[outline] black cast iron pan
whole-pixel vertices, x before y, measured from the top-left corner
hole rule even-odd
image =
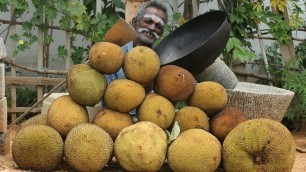
[[[229,38],[231,28],[227,18],[227,13],[220,10],[215,11],[211,11],[198,16],[185,23],[176,29],[164,38],[157,46],[153,48],[160,58],[161,66],[168,65],[176,65],[184,68],[190,72],[195,75],[201,73],[206,68],[211,65],[224,49]]]

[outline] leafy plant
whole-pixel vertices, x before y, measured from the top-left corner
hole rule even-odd
[[[7,12],[9,7],[14,5],[15,9],[13,16],[24,21],[22,24],[22,30],[20,34],[15,34],[9,37],[18,44],[13,54],[15,57],[19,52],[28,50],[38,39],[36,33],[36,28],[40,28],[43,33],[43,41],[46,46],[49,46],[54,41],[52,32],[48,31],[51,29],[57,29],[71,32],[72,59],[77,61],[74,63],[79,63],[83,54],[88,52],[88,47],[76,46],[74,41],[77,36],[83,36],[88,43],[94,43],[100,41],[102,41],[106,32],[124,13],[120,11],[124,8],[124,3],[119,0],[103,0],[103,5],[100,10],[101,12],[96,11],[96,0],[74,1],[71,3],[65,0],[51,0],[47,1],[41,0],[23,1],[9,0],[5,0],[0,3],[0,12]],[[58,56],[62,58],[67,56],[67,51],[63,45],[58,46]],[[29,20],[23,20],[23,13],[31,16]],[[34,13],[29,13],[30,4],[34,6]],[[58,21],[58,26],[54,26],[55,21]]]
[[[268,27],[267,34],[271,34],[276,40],[278,45],[282,44],[286,44],[293,39],[292,38],[289,33],[294,30],[300,29],[303,25],[302,18],[303,11],[296,2],[292,1],[287,1],[271,0],[271,6],[265,6],[263,1],[254,1],[250,2],[249,0],[236,0],[232,1],[225,1],[226,6],[228,13],[229,19],[232,27],[231,36],[223,53],[223,56],[226,62],[230,65],[231,61],[236,60],[245,61],[254,60],[256,56],[251,46],[250,39],[254,37],[254,33],[255,34],[262,31],[259,30],[259,25],[264,25]],[[289,22],[285,20],[283,15],[286,5],[290,3],[290,8],[288,7],[289,11],[290,9],[294,15],[290,15]]]
[[[306,44],[304,43],[299,44],[296,48],[296,55],[295,59],[288,62],[284,63],[279,52],[279,45],[275,43],[268,47],[266,49],[269,66],[268,71],[270,72],[273,85],[277,87],[283,88],[294,92],[295,94],[289,107],[284,119],[286,121],[290,121],[297,120],[302,122],[306,122],[306,73],[303,62],[304,62],[306,58],[305,53],[306,55]],[[268,84],[266,80],[258,80],[258,83],[264,84]],[[258,62],[263,69],[264,66],[263,61],[258,61]]]
[[[25,85],[18,85],[16,88],[16,106],[19,107],[30,107],[36,103],[37,99],[37,92],[34,90],[30,88],[26,87],[23,86]],[[6,94],[7,96],[7,106],[11,108],[13,100],[10,93],[12,92],[9,89]],[[35,113],[29,113],[29,115],[27,117],[20,121],[21,122],[35,115]],[[11,115],[8,115],[8,121],[9,123],[12,122]],[[19,114],[18,114],[16,115],[21,115]]]
[[[24,85],[18,85],[16,89],[16,101],[17,99],[16,106],[19,107],[29,107],[36,103],[37,97],[37,92],[35,90],[22,86]],[[7,100],[8,106],[11,106],[12,102],[12,98],[9,90],[7,93]]]

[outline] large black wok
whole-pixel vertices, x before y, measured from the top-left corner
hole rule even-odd
[[[157,46],[153,48],[156,52],[160,58],[161,66],[168,65],[176,65],[184,68],[193,74],[198,74],[214,62],[215,60],[221,53],[225,47],[230,35],[230,24],[228,21],[226,13],[222,11],[212,11],[198,16],[187,22],[176,29],[164,38]]]

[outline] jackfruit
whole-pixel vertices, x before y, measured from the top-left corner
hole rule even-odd
[[[54,129],[48,126],[40,125],[29,126],[24,128],[18,132],[13,140],[12,147],[12,153],[13,159],[19,168],[26,170],[39,171],[49,171],[56,170],[60,165],[63,159],[63,155],[64,143],[59,133]]]
[[[105,76],[94,69],[90,69],[76,74],[67,75],[67,89],[69,94],[74,101],[82,105],[87,106],[95,106],[102,98],[104,94],[105,90],[107,86],[107,82]],[[69,70],[74,70],[78,68],[70,68],[67,73],[73,73],[75,72]]]
[[[148,47],[142,46],[138,46],[133,48],[125,55],[123,66],[123,69],[127,78],[132,80],[138,83],[143,84],[151,83],[154,79],[158,73],[160,68],[160,61],[157,54],[156,55],[155,51]]]
[[[38,114],[34,116],[21,123],[19,129],[20,130],[26,127],[34,125],[43,125],[47,126],[47,114]]]
[[[155,124],[151,122],[146,121],[142,121],[134,124],[123,129],[119,134],[115,141],[114,146],[114,153],[115,157],[118,162],[125,170],[130,171],[158,171],[162,167],[165,162],[167,146],[167,136],[165,132],[159,127]]]
[[[71,77],[78,75],[83,72],[87,71],[91,69],[94,69],[92,68],[87,64],[76,64],[72,66],[71,66],[67,72],[66,77],[67,80],[69,80]],[[69,83],[69,81],[68,82],[65,84]]]
[[[295,161],[296,147],[293,137],[288,129],[282,124],[276,121],[270,119],[261,118],[257,119],[251,119],[244,122],[240,124],[236,127],[228,134],[223,143],[222,160],[225,171],[290,171],[293,167]]]
[[[214,115],[209,119],[210,125],[210,132],[221,141],[223,141],[231,130],[233,129],[241,123],[247,120],[247,118],[242,110],[238,108],[234,107],[225,107],[225,108],[221,110],[221,111]]]
[[[228,100],[228,96],[226,91],[224,87],[220,84],[216,82],[210,81],[205,81],[197,84],[195,89],[193,93],[188,101],[188,105],[200,108],[201,109],[209,116],[220,111],[221,110],[227,105]]]
[[[80,105],[73,101],[69,95],[64,95],[55,99],[51,104],[48,110],[47,117],[47,124],[56,130],[63,136],[65,137],[71,129],[79,124],[86,123],[90,122],[89,121],[89,117],[88,112],[85,106]]]
[[[170,167],[173,171],[180,172],[188,172],[186,171],[200,172],[204,171],[211,172],[216,171],[219,166],[221,162],[221,144],[216,137],[215,137],[210,133],[202,129],[189,129],[179,134],[177,138],[171,143],[168,149],[167,156],[168,163]]]
[[[114,141],[122,129],[133,124],[134,124],[134,122],[132,116],[129,115],[131,114],[118,112],[117,111],[105,108],[104,108],[98,112],[95,116],[92,122],[94,124],[100,127],[106,131],[111,136]]]
[[[198,128],[208,131],[210,130],[209,125],[209,120],[205,112],[203,111],[199,108],[191,106],[184,106],[176,112],[174,121],[177,121],[180,127],[181,132],[185,131],[189,129]]]
[[[103,99],[108,108],[124,113],[127,113],[131,111],[137,107],[141,104],[145,97],[145,90],[143,86],[138,83],[128,79],[116,79],[109,84],[105,92],[104,97]]]
[[[65,141],[64,146],[64,151],[65,159],[70,166],[79,171],[98,171],[102,170],[112,157],[113,147],[113,142],[109,134],[104,130],[96,125],[87,123],[88,124],[81,124],[73,128],[68,134]]]
[[[90,47],[89,54],[89,65],[96,70],[104,74],[111,74],[117,72],[122,66],[123,65],[124,53],[121,47],[113,43],[109,42],[98,42],[96,43]]]
[[[157,76],[156,76],[153,84],[153,88],[154,92],[159,94],[163,96],[173,102],[177,102],[186,100],[190,97],[194,90],[196,85],[196,81],[192,74],[188,71],[181,67],[173,65],[167,65],[162,67],[161,67],[159,72]]]
[[[155,93],[148,93],[141,105],[140,106],[137,110],[137,117],[138,121],[149,121],[154,123],[163,129],[167,129],[172,124],[174,117],[175,113],[175,109],[173,105],[169,100],[162,96]]]

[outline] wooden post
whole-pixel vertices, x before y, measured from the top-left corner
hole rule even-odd
[[[11,92],[11,107],[14,111],[16,108],[16,85],[12,84],[11,86],[10,84]],[[15,7],[11,6],[10,9],[10,14],[13,24],[16,20],[16,16],[15,18],[14,13]],[[11,43],[10,42],[11,54],[11,58],[13,53],[16,49],[16,43],[14,41],[10,41]],[[12,24],[10,26],[10,32],[9,30],[10,35],[12,35],[16,34],[16,25]],[[16,76],[16,67],[12,65],[10,65],[11,69],[11,76],[14,77]],[[11,121],[14,121],[16,118],[16,113],[11,113]]]
[[[280,51],[285,62],[289,61],[294,59],[296,55],[295,54],[295,50],[293,40],[292,40],[287,43],[289,44],[281,44],[280,47]],[[289,22],[289,18],[287,6],[284,10],[284,11],[283,15],[286,22]],[[287,34],[292,37],[292,34],[290,33]]]
[[[5,97],[5,72],[4,74],[5,70],[5,65],[2,63],[0,63],[0,99],[4,97]],[[1,56],[0,58],[1,60]]]
[[[0,99],[4,97],[5,97],[5,67],[4,63],[0,63]],[[6,49],[4,43],[3,38],[0,38],[0,60],[5,57],[7,56]]]
[[[99,13],[101,14],[102,10],[101,12],[102,0],[96,0],[96,14]]]
[[[70,31],[66,31],[65,34],[65,48],[67,49],[67,53],[65,65],[65,69],[69,69],[71,65],[71,42],[70,44],[71,40],[71,35]],[[68,4],[73,2],[73,0],[68,0]],[[70,27],[70,21],[69,23],[69,29]]]
[[[136,13],[139,6],[140,5],[145,2],[149,0],[125,0],[125,19],[130,25],[133,18],[134,18]]]
[[[192,5],[193,17],[195,17],[199,15],[199,4],[198,0],[192,0]]]
[[[284,62],[286,62],[295,58],[295,52],[293,40],[292,40],[287,43],[289,44],[281,44],[280,47],[280,51],[282,55]],[[289,18],[287,6],[286,8],[285,6],[284,11],[282,14],[283,15],[286,22],[289,22]],[[277,14],[280,13],[279,9],[276,9],[272,8],[272,12],[277,13]],[[292,34],[290,33],[287,34],[292,37]]]
[[[42,29],[38,28],[38,45],[37,66],[38,70],[41,69],[43,70],[44,68],[43,62],[44,56],[44,43],[43,41],[44,33]],[[37,100],[41,99],[43,96],[43,87],[38,85],[37,88]],[[44,14],[43,9],[41,9],[40,18],[40,22],[43,23],[44,23]],[[42,5],[38,8],[44,8],[44,6]],[[37,105],[40,107],[43,105],[41,104]],[[42,77],[40,76],[39,76],[37,77]]]

